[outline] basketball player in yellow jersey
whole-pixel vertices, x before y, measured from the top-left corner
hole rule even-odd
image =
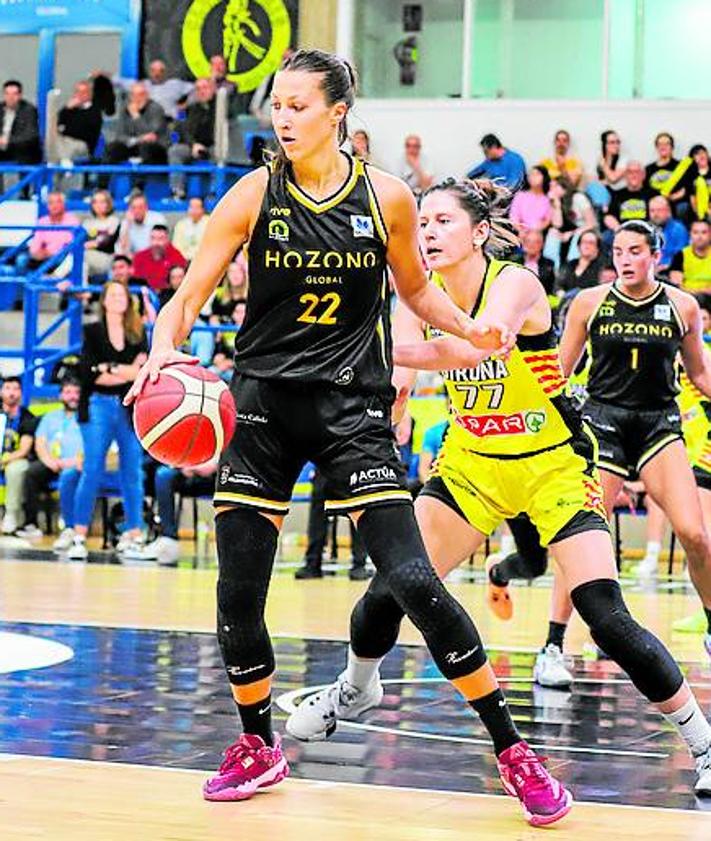
[[[460,339],[440,333],[402,307],[397,319],[394,355],[396,385],[410,385],[413,377],[402,368],[442,370],[452,404],[452,421],[432,474],[416,502],[416,515],[431,561],[443,577],[479,548],[487,535],[504,519],[524,511],[539,530],[542,545],[548,545],[574,605],[599,646],[627,672],[634,684],[676,728],[696,759],[698,778],[695,791],[711,794],[711,729],[673,658],[659,640],[636,622],[623,602],[596,469],[593,440],[564,394],[565,384],[551,327],[551,311],[542,285],[529,270],[487,257],[485,245],[500,245],[503,233],[499,216],[504,192],[489,182],[445,182],[427,191],[420,207],[421,235],[433,277],[463,312],[473,314],[481,324],[500,323],[519,338],[508,358],[489,358]],[[347,717],[379,702],[379,663],[396,640],[403,612],[378,573],[352,614],[349,665],[333,687],[301,703],[288,722],[287,731],[301,738],[323,738],[338,717]]]

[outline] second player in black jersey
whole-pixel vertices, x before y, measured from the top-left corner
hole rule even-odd
[[[346,116],[354,100],[354,74],[347,62],[317,50],[301,50],[287,58],[272,87],[272,120],[280,148],[274,163],[242,178],[216,206],[186,278],[157,319],[150,356],[127,400],[137,397],[147,377],[158,377],[163,366],[187,358],[176,351],[237,250],[247,244],[250,276],[246,322],[236,341],[235,375],[231,387],[239,411],[236,432],[221,458],[215,495],[218,562],[217,609],[218,642],[244,731],[202,791],[207,800],[241,800],[285,778],[289,770],[271,719],[271,682],[276,663],[263,614],[279,533],[297,475],[307,461],[313,461],[327,479],[333,497],[325,506],[351,514],[384,586],[421,631],[441,672],[460,687],[465,699],[478,709],[481,683],[470,679],[485,661],[484,646],[468,615],[440,582],[429,561],[416,521],[389,421],[395,390],[390,386],[391,354],[387,323],[385,264],[391,269],[398,295],[422,320],[456,336],[478,362],[491,351],[506,352],[516,339],[503,321],[471,319],[425,276],[417,242],[417,209],[406,184],[340,152],[346,137]],[[485,725],[507,746],[520,740],[500,691],[487,681]],[[524,804],[528,815],[540,810],[540,788],[561,789],[528,751],[525,762],[539,765],[535,798]]]
[[[663,509],[686,552],[691,576],[711,622],[711,546],[704,522],[698,492],[683,442],[679,411],[674,399],[677,392],[675,360],[679,354],[689,379],[704,394],[711,397],[711,371],[703,350],[701,318],[698,303],[691,295],[655,279],[655,269],[661,254],[661,238],[656,228],[645,221],[627,221],[617,230],[613,243],[613,260],[619,278],[613,283],[582,291],[574,300],[569,310],[561,343],[561,361],[566,377],[575,369],[587,343],[592,354],[589,396],[583,408],[583,416],[594,432],[599,444],[599,465],[608,517],[612,515],[615,501],[626,478],[639,475],[652,499]]]

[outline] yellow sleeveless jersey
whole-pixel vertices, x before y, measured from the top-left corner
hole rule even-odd
[[[557,343],[552,329],[546,333],[535,336],[518,336],[517,343],[507,359],[491,358],[484,360],[475,368],[463,368],[441,372],[450,401],[452,419],[445,441],[445,447],[460,447],[467,451],[493,457],[512,458],[527,456],[556,447],[574,438],[582,429],[582,423],[570,400],[565,394],[566,381],[561,368]],[[506,266],[517,264],[491,259],[489,263],[479,296],[472,312],[472,317],[485,306],[491,283]],[[428,326],[425,331],[426,339],[432,339],[444,335],[441,331]],[[434,272],[431,279],[443,289],[444,281]]]
[[[711,420],[708,415],[711,411],[711,402],[691,381],[682,369],[680,377],[681,390],[677,398],[682,421],[682,427],[687,450],[691,464],[711,473]],[[708,349],[704,348],[704,354],[711,359],[711,354]]]

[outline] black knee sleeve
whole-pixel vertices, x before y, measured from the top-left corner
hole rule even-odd
[[[546,572],[548,552],[541,544],[538,531],[528,517],[521,516],[507,520],[510,529],[516,544],[517,556],[516,560],[511,562],[509,578],[523,578],[532,579],[542,575]],[[506,563],[510,559],[506,558],[502,563]]]
[[[362,598],[357,603],[352,611],[350,625],[350,644],[356,656],[369,659],[377,659],[385,656],[394,646],[397,640],[404,612],[393,596],[383,576],[379,573],[374,576]]]
[[[229,681],[239,686],[267,678],[274,670],[274,655],[264,617],[268,589],[277,542],[278,533],[275,525],[255,510],[244,508],[237,508],[219,514],[216,519],[216,541],[219,565],[219,575],[217,585],[217,636]]]
[[[421,632],[438,667],[446,678],[455,679],[470,674],[486,662],[486,656],[481,640],[473,623],[462,607],[445,588],[430,564],[411,505],[388,505],[369,508],[361,516],[358,526],[370,556],[394,600]]]
[[[651,701],[656,703],[668,700],[677,692],[684,680],[680,669],[664,645],[650,632],[638,624],[630,614],[623,600],[619,582],[609,579],[597,579],[578,586],[571,593],[572,602],[580,615],[589,627],[593,640],[606,654],[625,670],[636,687]]]

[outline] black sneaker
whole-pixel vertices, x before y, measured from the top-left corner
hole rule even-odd
[[[373,577],[374,574],[372,570],[364,566],[352,566],[349,570],[349,579],[353,581],[363,581],[368,580]]]
[[[323,574],[321,568],[317,567],[312,564],[307,563],[303,566],[295,571],[295,579],[299,580],[310,579],[315,579],[322,578]]]

